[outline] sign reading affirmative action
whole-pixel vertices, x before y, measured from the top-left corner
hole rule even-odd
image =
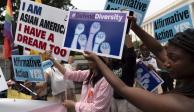
[[[125,35],[126,33],[127,22],[127,18],[128,12],[114,11],[70,11],[68,22],[65,39],[64,42],[64,47],[70,48],[71,50],[78,51],[82,52],[84,50],[91,51],[97,53],[98,55],[120,59],[122,55],[123,48]]]
[[[130,11],[133,11],[134,13],[134,15],[137,19],[137,24],[140,25],[141,25],[142,22],[145,16],[147,10],[150,3],[150,0],[107,0],[106,4],[104,9],[107,10],[117,10],[126,9]]]
[[[154,21],[154,31],[155,37],[158,41],[162,42],[166,42],[170,39],[173,38],[174,35],[178,32],[182,32],[187,29],[190,28],[194,27],[193,26],[192,18],[191,14],[190,7],[191,6],[187,5],[185,6],[184,6],[180,8],[170,12],[163,16],[159,18]]]
[[[55,58],[60,59],[67,61],[68,59],[69,53],[70,52],[65,49],[62,48],[63,43],[62,41],[64,37],[66,23],[66,19],[68,15],[68,12],[63,10],[52,7],[38,3],[33,2],[28,0],[21,0],[20,9],[19,13],[18,18],[17,28],[15,38],[15,43],[31,49],[36,50],[40,52],[44,52],[46,50],[52,50],[52,54],[53,53]]]
[[[15,79],[18,81],[27,81],[25,80],[33,82],[43,81],[45,80],[44,77],[43,71],[42,64],[40,56],[36,56],[30,55],[32,56],[18,55],[12,55],[12,59],[14,72]]]

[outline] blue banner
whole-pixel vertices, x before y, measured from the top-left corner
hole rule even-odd
[[[137,69],[136,73],[137,75],[136,80],[144,89],[149,91],[152,92],[160,85],[164,82],[158,75],[155,71],[151,70],[148,70],[147,66],[141,61],[140,60],[137,64]]]
[[[145,16],[147,10],[150,3],[150,0],[107,0],[106,4],[104,9],[107,10],[119,10],[126,9],[130,11],[133,11],[134,13],[134,15],[137,19],[137,24],[140,25],[141,25]]]
[[[50,68],[53,64],[54,63],[50,60],[45,60],[47,61],[43,61],[42,64],[43,70],[47,70],[45,69]]]
[[[41,60],[40,56],[32,56],[16,55],[12,55],[12,59],[14,72],[15,80],[20,81],[27,81],[25,80],[32,82],[44,81],[45,80],[44,77],[42,66]]]
[[[112,11],[105,11],[101,12],[91,11],[70,11],[68,22],[68,24],[65,35],[64,47],[70,48],[72,50],[81,52],[85,50],[90,51],[97,53],[97,55],[115,58],[120,59],[122,55],[123,48],[125,35],[126,31],[127,22],[127,18],[128,12]]]
[[[162,43],[165,42],[166,42],[170,39],[173,38],[174,35],[178,32],[182,32],[187,29],[190,28],[194,27],[193,26],[192,20],[192,16],[190,10],[189,5],[185,5],[187,6],[184,6],[178,9],[168,13],[165,15],[154,21],[154,30],[155,38]]]

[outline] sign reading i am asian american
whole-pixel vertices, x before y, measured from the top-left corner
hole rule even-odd
[[[144,89],[149,91],[152,92],[157,88],[164,82],[154,70],[148,70],[147,66],[141,61],[140,60],[137,64],[137,69],[136,73],[137,75],[136,80]]]
[[[27,81],[25,80],[32,82],[37,82],[46,80],[44,78],[42,64],[40,56],[30,55],[31,56],[19,55],[12,55],[12,59],[14,72],[15,79],[18,81]]]
[[[32,1],[26,0],[21,0],[20,8],[19,13],[17,27],[15,38],[15,43],[22,46],[41,52],[43,52],[46,50],[51,50],[53,54],[54,57],[60,60],[63,60],[68,61],[69,51],[66,50],[68,49],[63,49],[62,47],[63,43],[62,41],[64,37],[66,23],[67,15],[68,17],[68,12],[63,10],[52,7],[38,3]]]
[[[123,47],[127,24],[127,18],[128,12],[114,11],[76,11],[72,11],[74,10],[70,11],[69,16],[66,33],[65,34],[64,47],[66,47],[74,51],[82,52],[85,50],[95,52],[97,55],[102,56],[110,57],[120,59],[122,55]]]
[[[174,35],[179,32],[182,32],[187,29],[193,27],[192,17],[190,9],[190,5],[185,5],[187,6],[182,6],[182,7],[169,12],[161,17],[160,17],[154,21],[154,31],[155,37],[159,42],[164,43],[168,41],[169,39],[173,38]]]
[[[107,10],[118,10],[127,9],[129,11],[133,11],[134,13],[134,15],[137,19],[137,24],[140,25],[141,25],[145,16],[147,10],[150,3],[150,0],[107,0],[106,4],[104,9]]]

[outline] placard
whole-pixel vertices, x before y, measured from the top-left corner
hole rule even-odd
[[[74,10],[76,11],[70,11],[70,12],[68,20],[67,29],[65,33],[64,47],[66,47],[74,51],[83,52],[84,50],[91,51],[97,53],[97,55],[102,56],[110,57],[114,58],[121,59],[123,48],[126,30],[127,22],[127,18],[128,12],[114,11],[78,11]]]
[[[127,9],[129,11],[133,11],[134,13],[134,15],[137,19],[137,24],[140,25],[141,25],[145,16],[147,10],[150,3],[150,0],[107,0],[106,4],[104,9],[107,10],[118,10]]]
[[[1,67],[0,68],[0,92],[8,89],[7,82],[6,81],[3,73]]]
[[[158,75],[155,71],[151,70],[148,70],[148,69],[145,64],[141,61],[140,60],[137,64],[137,69],[136,73],[137,75],[136,80],[144,89],[149,91],[152,92],[159,86],[164,82]]]
[[[187,29],[189,28],[193,28],[193,25],[191,12],[189,6],[190,5],[187,5],[173,11],[171,11],[161,17],[160,17],[154,21],[154,33],[155,37],[159,42],[164,43],[162,42],[166,42],[173,37],[177,32],[182,32]]]
[[[43,75],[43,70],[40,56],[34,55],[35,56],[31,55],[30,56],[24,55],[12,55],[12,60],[14,72],[15,80],[20,81],[25,81],[34,82],[45,81],[44,74]]]
[[[66,27],[66,21],[68,14],[68,12],[64,10],[52,7],[42,4],[27,0],[21,0],[20,8],[18,18],[17,28],[16,31],[15,40],[14,42],[19,45],[41,52],[43,52],[46,50],[51,50],[55,58],[66,61],[68,60],[69,52],[67,49],[62,48],[63,43],[62,40],[63,40]]]

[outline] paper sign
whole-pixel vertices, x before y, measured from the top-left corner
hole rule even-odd
[[[0,66],[0,92],[8,89],[8,87],[4,76],[2,70]]]
[[[45,60],[47,61],[43,61],[42,64],[43,70],[45,70],[53,65],[53,62],[50,60]]]
[[[134,15],[137,19],[137,24],[140,25],[141,25],[145,16],[147,10],[150,3],[150,0],[138,0],[140,1],[134,0],[107,0],[106,4],[104,9],[107,10],[116,10],[127,9],[129,11],[133,11],[134,13]]]
[[[136,80],[144,89],[149,91],[152,92],[160,85],[164,82],[158,75],[155,71],[151,70],[148,70],[147,66],[141,61],[140,60],[137,64],[137,69],[136,73],[137,75]]]
[[[74,51],[76,51],[81,52],[85,50],[90,51],[97,53],[97,55],[102,56],[110,57],[114,58],[121,59],[123,49],[125,34],[126,33],[127,19],[128,12],[114,11],[70,11],[67,28],[65,35],[64,46]]]
[[[159,18],[154,21],[154,30],[155,38],[162,43],[162,42],[166,42],[170,39],[173,38],[174,35],[178,32],[182,32],[187,29],[189,28],[193,28],[192,17],[191,12],[189,6],[190,5],[185,5],[187,6],[184,6],[180,8],[170,12]]]
[[[36,56],[30,55],[31,56],[19,55],[12,55],[12,59],[14,72],[15,80],[20,81],[26,81],[26,80],[30,82],[34,82],[45,81],[44,75],[43,72],[41,60],[40,56]]]
[[[69,51],[66,50],[68,49],[63,49],[62,47],[63,43],[62,40],[63,40],[66,27],[66,21],[68,14],[68,12],[64,10],[52,7],[42,4],[27,0],[21,0],[20,8],[18,18],[17,28],[14,42],[19,45],[41,52],[43,52],[46,50],[51,50],[55,58],[60,59],[58,60],[63,60],[68,61]]]

